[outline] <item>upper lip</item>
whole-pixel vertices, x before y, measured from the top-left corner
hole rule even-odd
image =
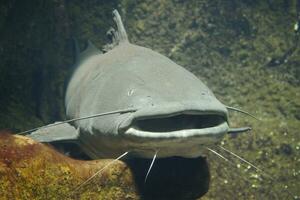
[[[228,131],[227,114],[226,108],[221,106],[214,107],[209,105],[203,108],[192,103],[190,104],[174,104],[162,106],[155,106],[138,109],[135,113],[131,113],[129,117],[119,125],[119,132],[126,134],[128,136],[148,138],[161,138],[159,139],[168,138],[185,138],[193,136],[206,137],[219,137]]]

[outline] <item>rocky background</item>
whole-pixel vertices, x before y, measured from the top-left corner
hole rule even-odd
[[[232,126],[252,125],[253,129],[251,133],[236,137],[227,137],[221,145],[248,160],[264,171],[256,170],[216,146],[216,149],[230,160],[226,161],[212,154],[208,158],[212,177],[209,191],[202,199],[299,199],[300,175],[300,54],[298,47],[298,34],[294,29],[300,5],[296,0],[230,0],[226,1],[210,0],[172,0],[168,1],[160,0],[155,1],[147,0],[113,0],[109,1],[99,0],[34,0],[28,1],[2,0],[0,4],[0,129],[10,129],[16,132],[42,125],[65,118],[63,101],[65,84],[71,72],[74,58],[73,38],[77,38],[82,49],[89,38],[100,50],[106,43],[106,32],[113,23],[111,13],[114,8],[118,9],[124,21],[130,41],[136,44],[148,47],[165,55],[194,73],[210,87],[218,98],[226,105],[238,107],[249,111],[260,119],[260,122],[233,112],[230,116]]]

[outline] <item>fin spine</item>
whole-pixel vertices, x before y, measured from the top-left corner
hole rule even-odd
[[[124,26],[120,15],[118,11],[117,10],[113,10],[113,18],[117,26],[117,37],[120,43],[121,42],[128,42],[128,37]]]

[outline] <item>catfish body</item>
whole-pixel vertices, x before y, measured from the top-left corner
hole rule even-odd
[[[153,153],[159,150],[158,157],[170,157],[174,156],[189,157],[197,157],[203,155],[203,151],[207,146],[220,141],[228,130],[228,119],[226,107],[218,101],[211,91],[194,75],[168,58],[147,48],[131,44],[127,39],[127,35],[118,12],[114,11],[114,17],[118,30],[113,32],[113,43],[110,50],[103,54],[91,44],[80,55],[76,65],[76,69],[69,82],[65,99],[66,113],[69,118],[78,118],[104,112],[133,108],[136,112],[119,113],[77,121],[72,124],[74,131],[73,135],[69,134],[70,141],[75,142],[92,158],[107,157],[115,157],[129,150],[133,156],[149,158],[153,157]],[[58,136],[54,134],[55,130],[53,130],[53,141],[58,141],[60,137],[67,141],[68,135]],[[40,133],[38,139],[43,141],[44,135]],[[39,134],[33,132],[32,137]],[[48,137],[47,142],[52,141]]]

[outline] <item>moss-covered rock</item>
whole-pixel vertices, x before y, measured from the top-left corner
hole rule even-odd
[[[158,159],[155,164],[146,182],[145,181],[145,176],[151,160],[143,159],[130,159],[125,162],[106,159],[89,161],[75,160],[61,154],[49,146],[42,144],[23,136],[12,135],[1,131],[0,136],[0,193],[1,199],[91,199],[127,200],[144,199],[195,199],[201,197],[207,192],[209,179],[208,167],[205,159],[200,158],[196,159],[184,159],[180,158]]]
[[[0,192],[1,198],[8,199],[99,199],[138,199],[130,170],[125,164],[119,161],[115,162],[93,179],[85,184],[82,184],[98,171],[113,161],[111,160],[83,161],[71,159],[57,152],[52,148],[43,144],[38,143],[28,138],[21,136],[14,136],[9,134],[1,133],[0,138]]]

